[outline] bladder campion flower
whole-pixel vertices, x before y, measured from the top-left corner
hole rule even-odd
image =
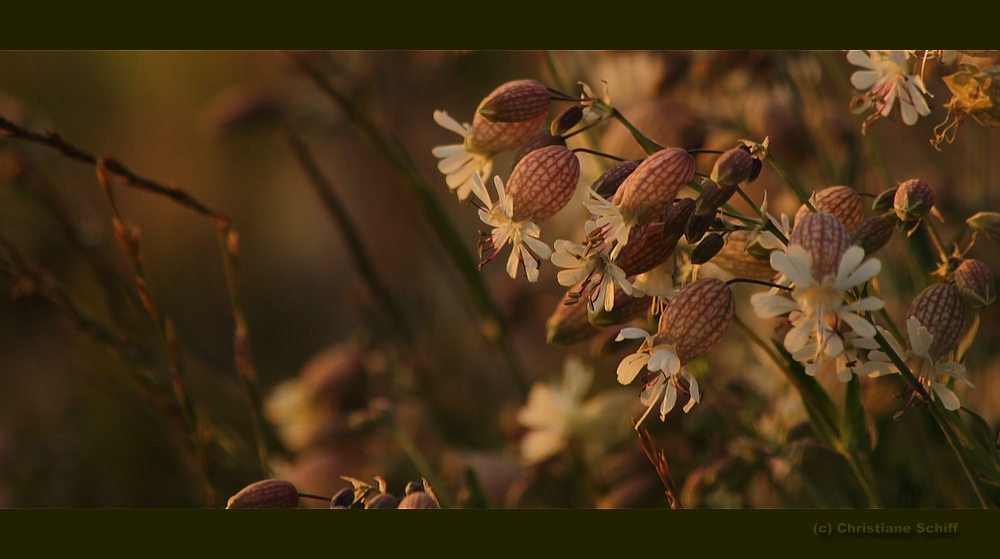
[[[850,79],[853,86],[860,90],[866,91],[860,102],[861,111],[872,105],[877,111],[866,120],[866,128],[878,118],[888,116],[898,97],[903,122],[908,125],[915,124],[919,116],[926,116],[930,114],[930,109],[923,96],[927,91],[920,76],[912,75],[907,68],[907,52],[902,50],[885,51],[871,50],[867,51],[851,50],[846,57],[852,64],[864,68],[853,73]]]
[[[593,371],[585,367],[579,357],[571,356],[565,361],[562,384],[536,383],[530,391],[526,405],[518,411],[517,418],[518,424],[530,430],[521,441],[522,456],[527,463],[532,464],[541,462],[561,452],[565,447],[568,439],[586,418],[589,415],[582,399],[589,389],[593,378]]]

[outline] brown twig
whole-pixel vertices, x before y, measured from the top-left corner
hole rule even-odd
[[[640,430],[633,420],[633,424],[639,436],[640,443],[649,460],[654,466],[661,480],[665,487],[665,491],[672,509],[684,509],[677,494],[676,488],[664,451],[655,451],[652,439],[647,430]]]

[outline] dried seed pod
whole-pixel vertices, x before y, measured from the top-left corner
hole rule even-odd
[[[846,229],[841,221],[831,213],[819,212],[806,215],[801,222],[795,226],[789,238],[789,246],[799,245],[809,253],[811,258],[811,272],[816,281],[822,283],[827,276],[836,275],[843,255],[851,245],[850,238]]]
[[[566,146],[565,140],[558,136],[554,136],[545,130],[539,132],[515,151],[513,164],[516,166],[527,154],[542,148],[552,146]]]
[[[536,135],[544,124],[547,117],[543,115],[531,120],[507,123],[489,121],[476,112],[471,129],[467,132],[464,143],[464,150],[471,153],[491,156],[500,152],[514,150],[528,142]]]
[[[547,117],[551,107],[551,98],[548,89],[542,84],[534,80],[518,80],[506,83],[497,88],[481,102],[477,110],[477,114],[482,115],[487,121],[495,123],[515,123],[534,120],[539,117]]]
[[[712,263],[733,276],[765,280],[772,280],[776,274],[765,254],[762,260],[754,254],[756,248],[761,248],[756,243],[751,245],[750,249],[746,249],[746,241],[749,236],[749,231],[742,230],[733,232],[729,235],[724,246],[712,259]],[[771,251],[765,251],[768,255]]]
[[[513,199],[513,220],[539,223],[553,216],[566,205],[575,193],[580,172],[580,164],[575,154],[564,146],[550,146],[530,152],[516,165],[506,185],[507,194]]]
[[[877,212],[886,212],[893,208],[895,196],[898,188],[892,188],[884,191],[877,195],[872,205],[872,209]]]
[[[685,237],[688,243],[696,243],[701,239],[711,226],[715,219],[715,212],[702,216],[692,214],[687,223],[685,230]]]
[[[637,225],[643,225],[660,217],[666,208],[672,204],[678,192],[688,184],[694,176],[695,166],[694,158],[685,150],[678,148],[668,148],[657,152],[646,158],[622,184],[612,200],[619,208],[626,223],[633,223]]]
[[[551,123],[550,131],[553,136],[559,136],[567,132],[579,123],[583,117],[583,108],[579,105],[571,105],[562,111]]]
[[[399,503],[397,499],[392,495],[388,493],[383,493],[366,500],[365,509],[397,509]]]
[[[615,263],[628,276],[636,275],[647,272],[666,261],[676,248],[676,243],[663,243],[662,238],[663,223],[659,222],[632,229],[629,234],[628,244],[624,246]]]
[[[906,222],[916,221],[920,219],[930,211],[934,203],[934,197],[933,192],[927,183],[918,179],[909,179],[898,186],[894,199],[894,209],[897,216],[901,221]]]
[[[244,488],[228,500],[227,509],[279,509],[298,508],[299,502],[298,490],[291,482],[275,479],[269,479],[256,482]]]
[[[851,188],[846,186],[834,186],[816,192],[811,201],[818,212],[824,212],[832,214],[840,220],[849,232],[864,218],[863,202],[859,194]],[[794,223],[798,223],[811,212],[807,206],[803,204],[798,210],[795,215]]]
[[[616,193],[621,184],[637,169],[641,161],[623,161],[609,167],[592,185],[591,189],[599,195],[606,199],[612,198]]]
[[[691,254],[691,260],[692,264],[704,264],[713,258],[725,245],[725,241],[721,234],[717,233],[712,233],[702,239],[700,243],[693,250]]]
[[[355,495],[353,488],[344,488],[332,497],[330,508],[333,509],[347,509],[354,503]]]
[[[1000,213],[994,212],[979,212],[966,220],[966,222],[973,230],[983,234],[995,242],[1000,243]]]
[[[429,495],[425,492],[421,491],[410,493],[399,502],[398,509],[439,509],[438,503]]]
[[[850,233],[850,238],[851,244],[860,246],[864,250],[866,254],[872,254],[886,245],[892,237],[893,229],[892,223],[887,219],[880,216],[876,216],[862,221],[853,228]]]
[[[937,361],[953,350],[954,350],[962,336],[966,313],[961,294],[954,285],[945,283],[938,283],[925,288],[911,303],[907,316],[917,318],[922,326],[926,327],[933,337],[933,342],[928,352],[931,358]]]
[[[664,225],[662,232],[662,241],[665,243],[675,243],[683,236],[689,221],[695,210],[696,202],[690,198],[682,198],[671,205],[665,213],[663,221]]]
[[[703,278],[692,283],[680,290],[671,300],[661,317],[656,339],[675,345],[675,353],[683,365],[705,354],[722,339],[735,313],[735,298],[729,286],[723,281],[713,278]]]
[[[591,323],[588,317],[588,305],[579,301],[582,281],[570,289],[558,305],[553,313],[546,322],[547,343],[554,345],[572,345],[586,340],[598,334],[600,330]],[[623,300],[629,298],[622,292]],[[617,292],[614,300],[619,301]]]
[[[721,187],[734,187],[748,180],[753,169],[754,160],[746,145],[741,145],[725,152],[716,160],[711,173],[711,179]]]
[[[996,296],[993,275],[985,263],[979,260],[967,259],[958,266],[953,275],[955,286],[968,303],[974,308],[979,308],[987,306],[993,302]]]

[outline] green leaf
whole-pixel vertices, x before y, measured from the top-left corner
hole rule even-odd
[[[858,376],[853,376],[846,386],[841,426],[841,442],[846,453],[860,450],[867,454],[871,451],[864,409],[861,401],[860,382]]]

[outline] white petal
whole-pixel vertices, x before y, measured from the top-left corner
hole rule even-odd
[[[443,111],[434,111],[433,117],[436,123],[444,128],[454,132],[465,137],[469,128],[467,125],[464,126]]]
[[[861,263],[865,255],[864,250],[859,246],[851,246],[843,255],[838,270],[837,278],[839,282],[848,278],[851,274]]]
[[[484,204],[486,208],[490,208],[492,205],[492,201],[487,190],[484,185],[481,177],[478,172],[474,172],[473,174],[471,187],[473,192],[480,201]],[[484,218],[483,221],[487,221]]]
[[[509,257],[508,258],[506,266],[506,270],[509,275],[512,279],[516,279],[520,261],[518,255],[517,246],[513,247]]]
[[[870,70],[874,70],[877,68],[866,51],[860,50],[850,50],[847,54],[848,61],[853,64]]]
[[[565,440],[559,433],[552,431],[531,431],[523,437],[521,444],[521,450],[523,459],[530,464],[541,462],[561,452],[565,445]]]
[[[866,338],[872,338],[876,333],[875,327],[871,323],[855,314],[850,312],[842,312],[837,315],[848,324],[857,335]]]
[[[684,375],[689,383],[690,399],[684,407],[683,409],[685,413],[688,413],[696,403],[699,403],[701,399],[700,388],[695,377],[685,370]]]
[[[665,417],[675,406],[677,398],[677,393],[676,388],[673,382],[668,381],[666,387],[664,399],[660,408],[660,415],[661,421],[665,421]]]
[[[649,355],[645,353],[635,353],[627,356],[622,360],[617,369],[617,377],[619,382],[624,385],[630,384],[638,375],[641,370],[645,367],[649,359]]]
[[[588,274],[590,270],[577,268],[578,269],[571,269],[560,271],[557,275],[557,282],[561,285],[566,287],[573,286],[585,278]],[[555,259],[558,254],[554,254],[551,258]]]
[[[648,343],[652,344],[652,337],[644,329],[633,327],[627,327],[622,329],[616,337],[616,341],[622,341],[626,339],[634,339],[645,338]]]
[[[786,349],[790,352],[794,353],[803,347],[811,338],[814,332],[814,325],[813,321],[803,318],[787,333],[784,342]]]
[[[552,250],[543,242],[533,236],[522,236],[522,242],[536,254],[540,259],[549,259],[552,254]]]
[[[884,308],[884,301],[878,298],[872,297],[868,297],[846,305],[841,309],[844,310],[854,312],[879,310]]]
[[[935,394],[941,401],[946,410],[953,411],[959,409],[961,406],[959,399],[952,391],[935,381],[931,381],[931,386]]]
[[[440,159],[446,158],[461,154],[470,155],[464,149],[464,144],[451,144],[449,145],[439,146],[432,148],[432,154],[436,157]]]
[[[836,284],[837,290],[845,291],[853,287],[860,285],[874,277],[881,271],[881,262],[875,258],[871,258],[859,267],[842,282],[838,281]]]
[[[851,76],[850,81],[855,88],[863,91],[871,89],[875,84],[879,77],[879,73],[877,71],[863,70],[854,72]]]
[[[758,317],[765,318],[770,318],[788,313],[800,309],[800,305],[794,301],[783,296],[767,294],[768,293],[759,293],[751,296],[751,302]]]

